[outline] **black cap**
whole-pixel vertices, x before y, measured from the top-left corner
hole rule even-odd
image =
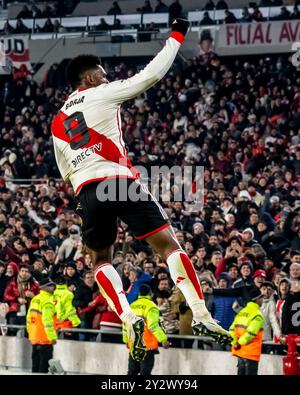
[[[70,261],[65,264],[66,269],[67,267],[71,267],[75,269],[76,271],[76,263],[74,261]]]
[[[44,288],[44,287],[53,285],[53,286],[57,285],[51,280],[52,279],[48,277],[43,279],[38,283],[40,284],[40,288]]]
[[[149,285],[145,283],[144,283],[142,284],[141,285],[139,291],[139,295],[142,296],[146,296],[151,294],[152,292],[152,291]]]

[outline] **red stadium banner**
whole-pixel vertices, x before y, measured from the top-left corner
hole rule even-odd
[[[227,24],[216,27],[216,31],[217,29],[215,48],[217,53],[221,55],[233,55],[258,54],[291,52],[295,43],[300,42],[300,20],[290,20],[288,21],[276,21],[252,23],[247,23]]]
[[[10,74],[13,66],[19,69],[22,65],[26,66],[27,70],[31,70],[30,58],[28,38],[21,36],[11,36],[7,37],[2,37],[0,41],[0,74]]]

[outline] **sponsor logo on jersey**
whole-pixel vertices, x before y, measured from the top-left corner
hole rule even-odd
[[[95,144],[95,145],[82,151],[81,154],[78,155],[71,161],[75,169],[79,164],[80,163],[86,159],[91,155],[99,152],[102,148],[102,144],[100,142],[99,144]]]
[[[66,104],[65,110],[66,110],[72,106],[75,105],[83,103],[84,101],[85,96],[83,96],[80,98],[72,100]]]

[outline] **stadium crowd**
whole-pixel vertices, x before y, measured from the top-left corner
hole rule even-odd
[[[194,213],[186,202],[171,201],[162,203],[176,232],[177,239],[190,257],[198,273],[207,305],[213,316],[227,329],[238,311],[248,302],[250,289],[260,288],[266,297],[262,309],[265,320],[264,340],[270,340],[291,333],[299,333],[299,326],[292,326],[293,303],[300,300],[300,72],[285,56],[272,59],[265,57],[229,60],[219,58],[212,52],[187,61],[185,65],[177,64],[162,81],[144,95],[125,104],[122,109],[122,121],[125,141],[133,164],[149,168],[154,165],[204,166],[204,208]],[[62,275],[66,278],[69,289],[74,293],[73,303],[85,328],[117,328],[118,319],[98,293],[91,270],[91,259],[81,241],[79,217],[76,213],[76,200],[72,188],[60,180],[53,153],[50,127],[53,117],[70,92],[55,64],[49,71],[43,84],[38,85],[24,67],[15,71],[13,77],[1,87],[0,109],[0,315],[7,317],[9,323],[24,323],[26,310],[31,299],[39,290],[38,282],[49,275],[54,280]],[[153,291],[153,297],[160,309],[162,324],[168,334],[191,334],[191,313],[182,295],[172,283],[166,263],[144,242],[136,240],[125,224],[120,222],[113,263],[120,274],[129,302],[136,300],[141,284],[148,283]],[[121,79],[133,76],[134,69],[122,63],[109,69],[110,79]],[[30,185],[24,179],[31,179]]]

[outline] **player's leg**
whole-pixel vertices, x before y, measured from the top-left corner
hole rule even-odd
[[[97,184],[87,186],[79,195],[80,209],[79,213],[82,220],[82,226],[83,242],[91,256],[94,270],[95,278],[101,293],[106,299],[111,308],[117,313],[126,326],[130,343],[130,351],[133,358],[138,360],[142,360],[146,352],[146,348],[142,338],[144,329],[144,321],[136,316],[131,309],[127,300],[122,284],[120,276],[112,265],[113,245],[117,235],[117,218],[113,206],[110,202],[100,202],[97,198],[96,190]]]
[[[181,247],[178,242],[171,226],[153,234],[146,238],[147,242],[151,245],[153,249],[161,255],[168,265],[171,277],[173,281],[183,294],[193,313],[193,330],[195,334],[212,336],[219,344],[228,344],[232,341],[229,333],[215,322],[206,308],[199,280],[193,265],[185,251]]]
[[[134,202],[127,201],[124,205],[124,208],[119,213],[120,218],[133,230],[137,239],[145,239],[153,248],[157,252],[167,261],[172,279],[182,292],[193,313],[194,318],[193,329],[195,333],[211,335],[217,341],[221,344],[228,344],[231,338],[228,332],[218,325],[215,322],[206,308],[199,281],[194,268],[189,258],[178,242],[172,228],[168,223],[168,218],[163,209],[156,200],[149,192],[146,187],[136,183],[138,191],[141,197],[140,201]]]

